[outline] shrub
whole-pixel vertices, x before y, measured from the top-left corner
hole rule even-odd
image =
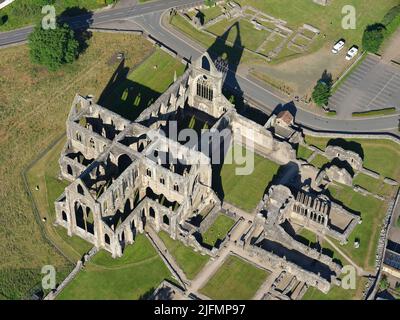
[[[50,70],[57,70],[62,64],[72,63],[78,56],[79,44],[75,37],[74,31],[66,24],[62,25],[58,24],[55,29],[43,29],[38,24],[27,40],[29,41],[30,55],[32,62],[38,64],[45,66]]]
[[[362,42],[362,43],[364,50],[375,53],[377,53],[380,47],[384,40],[385,36],[385,26],[382,24],[376,23],[378,24],[368,25],[366,28],[363,35]]]
[[[204,4],[209,7],[211,7],[215,5],[216,3],[216,1],[214,0],[204,0]]]
[[[329,98],[331,94],[331,89],[330,85],[324,82],[320,81],[319,81],[316,86],[315,86],[312,94],[312,98],[315,103],[319,106],[327,105]]]

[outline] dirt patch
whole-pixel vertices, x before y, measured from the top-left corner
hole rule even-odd
[[[285,62],[280,64],[267,66],[263,65],[257,65],[256,69],[260,72],[267,74],[271,78],[286,83],[296,95],[303,96],[305,93],[310,92],[325,71],[331,74],[334,81],[340,76],[353,61],[349,62],[345,60],[345,55],[348,49],[344,48],[339,54],[331,54],[331,45],[327,45],[317,51]],[[250,66],[246,67],[250,70]]]

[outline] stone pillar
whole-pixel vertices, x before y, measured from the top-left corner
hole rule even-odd
[[[127,244],[132,244],[134,239],[133,238],[133,232],[131,228],[130,224],[127,224],[125,228],[125,240]]]

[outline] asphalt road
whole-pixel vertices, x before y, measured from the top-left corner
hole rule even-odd
[[[151,2],[129,8],[125,8],[105,10],[97,13],[72,18],[68,20],[70,26],[78,28],[87,25],[96,25],[114,20],[118,20],[148,14],[148,13],[161,12],[173,7],[199,2],[199,0],[194,1],[192,0],[164,0],[160,1]],[[32,31],[34,27],[31,26],[7,32],[0,32],[0,47],[3,46],[17,43],[24,42]]]
[[[332,131],[364,133],[379,132],[390,132],[397,128],[399,119],[399,115],[369,119],[364,119],[344,120],[322,117],[306,110],[297,108],[296,117],[296,122],[312,129]],[[137,23],[149,33],[161,41],[169,47],[174,49],[181,55],[189,59],[194,59],[200,56],[204,52],[203,48],[190,39],[172,32],[161,25],[160,20],[162,12],[154,12],[148,14],[132,18],[130,19]],[[227,78],[233,83],[237,83],[242,91],[248,96],[255,100],[263,111],[269,113],[274,110],[277,105],[283,105],[290,102],[284,100],[265,88],[238,74],[234,75],[230,73]]]
[[[69,22],[72,26],[77,28],[88,24],[93,26],[112,21],[128,19],[138,23],[149,33],[157,39],[176,51],[181,55],[189,59],[194,59],[200,56],[204,51],[199,45],[183,36],[178,35],[163,27],[160,22],[161,13],[166,10],[173,7],[199,2],[198,0],[194,1],[186,0],[162,0],[139,5],[132,8],[113,9],[96,13],[91,16],[82,16],[73,18]],[[367,133],[376,132],[394,132],[398,125],[399,119],[399,115],[369,119],[344,120],[322,117],[314,114],[303,109],[297,108],[296,115],[296,122],[306,127],[314,129],[330,131]],[[290,102],[283,99],[266,89],[238,74],[229,73],[227,77],[227,82],[231,83],[234,88],[237,84],[245,95],[250,97],[258,103],[263,111],[269,113],[278,105]],[[22,42],[26,40],[28,35],[32,31],[32,27],[29,27],[5,33],[0,33],[0,46]]]

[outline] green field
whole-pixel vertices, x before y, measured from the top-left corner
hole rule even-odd
[[[226,19],[209,27],[207,30],[217,36],[221,36],[232,26],[233,26],[227,36],[227,40],[231,43],[235,43],[240,35],[240,43],[236,43],[250,50],[256,51],[259,46],[263,43],[267,36],[268,36],[269,32],[265,30],[259,30],[255,29],[252,23],[247,20],[243,19],[239,20],[226,20]]]
[[[394,191],[395,191],[395,187],[388,184],[384,183],[382,178],[380,179],[376,179],[362,173],[358,173],[353,180],[353,185],[357,185],[373,193],[383,196],[388,196],[393,195]]]
[[[42,217],[46,218],[48,222],[44,226],[48,237],[56,244],[71,261],[77,261],[94,246],[77,236],[68,237],[66,228],[60,227],[54,227],[55,217],[55,210],[54,201],[63,193],[65,188],[69,183],[66,181],[58,179],[59,169],[58,161],[60,156],[61,151],[65,143],[65,138],[62,138],[58,143],[42,156],[28,172],[27,175],[30,189],[35,200],[36,205]],[[36,190],[36,186],[39,186],[39,190]]]
[[[305,146],[299,145],[297,151],[297,158],[300,159],[306,160],[312,155],[314,151]]]
[[[269,274],[267,271],[260,269],[249,263],[235,256],[229,256],[223,264],[200,291],[203,295],[204,294],[212,299],[223,300],[248,300],[252,298],[259,288],[267,278]]]
[[[65,66],[56,72],[49,72],[43,67],[31,65],[28,46],[24,45],[2,49],[2,57],[0,61],[0,107],[1,111],[0,144],[0,175],[2,179],[0,190],[0,214],[2,221],[0,232],[0,279],[0,295],[17,299],[24,298],[29,290],[41,281],[42,274],[40,272],[43,265],[52,264],[57,270],[70,269],[71,263],[57,251],[45,240],[41,227],[51,226],[51,219],[43,224],[41,217],[50,215],[47,209],[49,203],[43,173],[36,176],[40,184],[40,190],[32,192],[37,197],[41,197],[40,202],[43,206],[39,210],[40,216],[34,213],[21,178],[21,172],[36,156],[65,131],[65,123],[74,97],[77,92],[83,95],[93,94],[95,98],[99,97],[115,71],[116,66],[107,63],[116,52],[124,52],[126,57],[125,66],[136,66],[152,51],[152,45],[142,37],[124,34],[93,33],[88,42],[88,47],[74,64]],[[65,251],[66,256],[80,257],[79,252]],[[54,151],[57,160],[62,146]],[[59,192],[50,190],[50,198]],[[65,230],[59,233],[60,237],[66,237]],[[78,259],[73,258],[72,264]],[[46,167],[46,163],[40,165]]]
[[[161,238],[168,250],[182,269],[186,275],[188,279],[193,279],[209,260],[209,256],[198,253],[194,251],[189,247],[185,246],[184,244],[177,240],[173,240],[166,232],[162,231],[157,235]]]
[[[360,145],[364,154],[364,167],[376,172],[385,177],[388,177],[396,180],[400,180],[400,166],[397,165],[400,154],[400,149],[398,144],[389,140],[365,139],[346,139],[342,144],[356,144]],[[329,141],[336,139],[334,139],[305,136],[306,144],[313,145],[322,150],[324,150]]]
[[[221,172],[221,177],[224,196],[224,200],[248,212],[252,212],[262,197],[267,187],[277,173],[279,168],[279,165],[251,151],[235,145],[235,148],[241,148],[243,155],[244,149],[250,159],[254,158],[254,168],[251,174],[247,175],[236,175],[236,169],[244,166],[242,165],[238,165],[234,160],[232,164],[224,163]]]
[[[231,218],[223,214],[219,214],[218,216],[212,225],[207,229],[203,235],[203,243],[204,243],[212,247],[215,246],[218,240],[221,241],[225,238],[230,229],[232,228],[235,223],[235,221]]]
[[[356,279],[356,289],[350,289],[346,290],[340,286],[332,286],[329,292],[326,294],[319,290],[314,287],[310,287],[303,296],[302,300],[360,300],[362,296],[362,291],[364,288],[366,281],[364,278],[358,277]]]
[[[5,31],[14,29],[35,23],[45,16],[45,15],[41,13],[42,7],[46,2],[47,1],[27,0],[18,0],[2,9],[1,8],[0,16],[7,16],[7,21],[4,25],[0,26],[0,31]],[[57,16],[61,14],[68,8],[84,8],[90,10],[100,8],[106,5],[106,0],[64,0],[62,1],[55,1],[54,4]],[[50,0],[46,3],[50,3]],[[75,12],[80,10],[74,10]]]
[[[373,270],[375,265],[375,256],[379,238],[380,230],[382,226],[382,222],[386,212],[387,207],[386,203],[370,196],[364,196],[352,190],[352,188],[346,186],[339,185],[335,186],[332,186],[328,189],[334,199],[341,202],[346,207],[360,213],[363,221],[362,224],[358,224],[348,238],[348,242],[345,246],[340,246],[339,241],[332,240],[361,267],[369,270]],[[360,243],[360,247],[356,249],[354,246],[355,239],[359,239]]]
[[[382,2],[378,2],[373,0],[340,0],[332,1],[329,6],[322,6],[314,4],[312,1],[304,0],[237,0],[242,5],[249,5],[275,17],[286,20],[288,22],[287,26],[296,29],[305,23],[312,25],[320,29],[322,34],[326,35],[325,41],[334,41],[341,38],[345,38],[346,42],[360,46],[363,32],[366,26],[373,23],[380,22],[386,13],[393,7],[398,4],[398,0],[387,0]],[[340,13],[345,5],[351,5],[355,7],[356,11],[357,25],[356,29],[342,29],[341,24],[344,15]]]
[[[109,92],[104,94],[104,98],[101,104],[109,108],[113,111],[131,120],[135,120],[140,113],[157,99],[173,82],[175,72],[178,77],[183,74],[185,67],[180,60],[174,58],[161,49],[157,50],[129,74],[126,79],[122,80],[115,86],[111,85],[108,90]]]
[[[200,10],[199,10],[204,16],[204,24],[209,22],[209,21],[214,19],[222,14],[222,11],[220,6],[215,6],[211,7],[207,7]],[[196,11],[191,13],[193,14],[191,15],[196,15]]]
[[[326,157],[319,154],[317,154],[313,160],[312,159],[311,164],[318,168],[322,168],[323,166],[329,162],[329,161]]]
[[[80,299],[95,300],[99,299],[104,300],[113,300],[118,299],[123,300],[144,298],[149,294],[159,285],[162,280],[167,279],[172,280],[171,276],[168,269],[148,240],[144,235],[138,235],[135,240],[135,243],[126,247],[124,254],[121,258],[113,259],[108,252],[102,251],[96,254],[93,258],[86,266],[76,277],[60,294],[57,298],[61,300],[71,300]]]

